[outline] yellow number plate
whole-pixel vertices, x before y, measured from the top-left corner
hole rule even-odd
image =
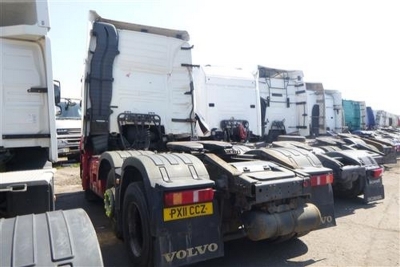
[[[209,215],[213,214],[213,204],[212,202],[208,202],[206,203],[202,203],[190,205],[173,207],[169,208],[164,208],[163,211],[164,221],[169,221],[189,218],[201,216]]]

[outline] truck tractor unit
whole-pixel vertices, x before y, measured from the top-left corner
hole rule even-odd
[[[369,203],[384,199],[384,187],[382,181],[382,176],[385,168],[377,163],[370,151],[354,149],[347,149],[343,150],[337,147],[327,146],[312,147],[304,143],[293,141],[277,141],[272,144],[273,146],[280,147],[291,147],[312,152],[319,160],[324,167],[330,168],[333,172],[334,181],[332,185],[335,196],[350,198],[354,198],[363,195],[364,203]]]
[[[0,134],[0,217],[11,217],[35,212],[43,212],[54,209],[53,190],[53,179],[55,171],[52,167],[52,162],[57,161],[57,142],[56,138],[54,102],[59,100],[52,87],[53,83],[51,65],[50,41],[46,35],[49,28],[49,21],[47,13],[42,14],[41,8],[36,9],[35,2],[25,3],[1,1],[0,62],[1,71],[0,82]],[[41,17],[36,19],[36,11]]]
[[[384,199],[384,187],[382,181],[382,176],[384,171],[384,167],[378,164],[372,156],[367,151],[359,150],[343,150],[339,151],[331,151],[320,154],[316,154],[324,166],[331,168],[334,172],[334,182],[333,186],[335,195],[349,197],[356,197],[363,195],[365,203],[375,202],[375,201]]]
[[[56,170],[52,165],[57,159],[57,144],[55,110],[55,104],[60,103],[60,94],[58,88],[53,86],[52,64],[50,42],[47,34],[50,27],[47,1],[0,1],[0,161],[0,266],[72,266],[103,265],[96,234],[88,216],[83,210],[55,211],[54,175]],[[83,246],[90,250],[90,258],[85,250],[84,254],[78,248]]]
[[[306,86],[303,80],[304,76],[302,70],[286,70],[271,68],[263,66],[258,66],[258,84],[261,102],[261,118],[263,139],[268,143],[276,141],[278,136],[287,134],[305,136],[309,136],[310,132],[308,118],[308,106]]]
[[[324,147],[329,150],[335,150],[340,149],[347,150],[347,149],[368,151],[378,164],[389,164],[393,163],[397,161],[396,156],[395,147],[385,142],[381,142],[375,141],[360,137],[356,135],[348,134],[339,134],[338,136],[332,137],[334,136],[317,137],[314,142],[309,143],[313,146],[319,146]]]
[[[302,173],[310,177],[311,196],[310,201],[313,204],[320,210],[321,216],[321,223],[320,228],[325,228],[335,226],[336,224],[334,209],[334,198],[332,184],[334,180],[333,173],[331,169],[323,166],[319,159],[312,153],[308,151],[287,146],[280,146],[280,147],[272,145],[271,147],[264,147],[248,150],[245,154],[253,155],[257,158],[275,162],[283,167],[288,168],[294,172]]]
[[[179,266],[224,256],[224,241],[246,237],[252,240],[284,240],[300,236],[320,228],[323,220],[320,209],[312,203],[313,178],[305,172],[294,171],[246,153],[248,147],[215,140],[194,140],[202,117],[196,114],[191,58],[191,47],[188,32],[146,26],[102,18],[91,10],[90,15],[89,46],[83,90],[83,135],[81,143],[81,172],[82,186],[89,200],[100,197],[104,200],[105,214],[110,218],[115,234],[123,239],[133,263],[137,266]]]
[[[371,146],[375,147],[379,151],[384,154],[384,164],[397,164],[397,157],[399,153],[400,149],[400,141],[392,136],[393,137],[382,135],[383,132],[379,130],[373,132],[369,131],[358,131],[354,131],[352,137],[358,137],[362,139],[362,141]]]
[[[199,138],[203,139],[218,140],[229,142],[237,142],[260,141],[262,135],[261,130],[261,112],[260,97],[257,80],[257,71],[239,68],[220,66],[203,65],[193,69],[195,102],[196,106],[196,113],[203,118],[204,123],[196,125]],[[207,124],[209,131],[206,132],[202,131]]]
[[[82,121],[81,104],[81,100],[77,98],[61,98],[60,103],[56,107],[56,129],[57,133],[58,155],[60,157],[67,157],[68,160],[79,160],[80,154],[79,145],[81,137]]]

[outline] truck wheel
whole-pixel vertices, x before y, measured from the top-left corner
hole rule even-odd
[[[137,266],[152,266],[153,252],[153,239],[150,232],[150,227],[149,212],[144,193],[144,188],[141,182],[131,183],[128,187],[125,194],[123,206],[123,231],[124,241],[127,246],[130,257]]]
[[[360,185],[360,180],[358,179],[352,183],[352,187],[349,189],[344,189],[340,191],[337,195],[340,196],[347,198],[355,198],[360,195],[362,194],[362,189]]]
[[[114,169],[112,169],[108,172],[106,185],[107,189],[104,195],[105,212],[110,221],[111,226],[113,230],[113,231],[117,238],[122,239],[122,235],[121,220],[120,212],[117,213],[115,207],[115,191],[111,188],[115,187],[115,176]]]

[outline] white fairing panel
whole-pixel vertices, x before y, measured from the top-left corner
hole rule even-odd
[[[221,121],[233,119],[238,120],[247,120],[249,123],[249,129],[255,135],[261,136],[260,99],[257,81],[255,74],[248,70],[234,68],[214,66],[203,66],[194,70],[196,108],[196,113],[200,114],[205,120],[210,129],[214,128],[221,130]],[[199,136],[203,136],[202,132],[198,127],[196,132]]]
[[[326,124],[327,130],[335,130],[336,126],[335,124],[336,122],[335,118],[334,101],[332,95],[330,95],[326,94],[325,96],[326,120]]]
[[[189,69],[181,66],[182,63],[191,64],[191,54],[190,50],[182,50],[181,47],[190,47],[187,42],[179,39],[153,34],[123,30],[118,30],[119,38],[119,45],[118,49],[120,53],[116,56],[113,67],[113,93],[111,104],[113,108],[113,112],[110,118],[110,132],[118,132],[117,115],[126,111],[134,113],[153,113],[161,116],[161,122],[165,127],[165,132],[176,134],[191,133],[191,124],[183,121],[193,117],[192,112],[193,107],[191,94],[184,94],[190,92],[190,87],[191,77]],[[173,120],[182,120],[179,122],[174,122]]]
[[[327,127],[331,131],[338,132],[336,133],[341,133],[343,128],[343,116],[342,99],[340,91],[334,90],[325,90],[325,95],[326,115],[326,119]]]
[[[260,97],[264,99],[269,99],[269,105],[266,109],[265,126],[264,132],[267,134],[271,128],[272,123],[275,121],[283,121],[284,123],[287,134],[297,133],[303,136],[307,136],[309,133],[309,125],[307,117],[308,106],[307,101],[307,96],[303,82],[303,75],[302,71],[288,71],[280,70],[282,73],[274,77],[267,78],[263,77],[259,77],[259,83]]]
[[[48,93],[27,92],[29,88],[36,87],[46,88],[47,86],[45,67],[42,50],[39,45],[33,42],[29,42],[1,39],[0,44],[1,49],[0,52],[1,72],[0,107],[1,112],[0,121],[0,130],[2,137],[0,140],[0,146],[9,147],[25,147],[36,146],[49,147],[50,143],[49,138],[4,138],[4,136],[19,135],[39,135],[50,134],[49,115],[49,108],[47,99]]]

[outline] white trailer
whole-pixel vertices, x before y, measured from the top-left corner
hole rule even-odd
[[[303,72],[299,70],[284,70],[258,66],[259,74],[258,80],[259,84],[260,95],[262,102],[261,114],[262,120],[262,131],[267,142],[274,141],[278,135],[287,134],[294,134],[304,136],[308,136],[310,132],[307,114],[308,110],[306,89],[303,80]]]
[[[199,137],[210,137],[214,139],[229,141],[241,141],[248,140],[252,138],[260,139],[262,135],[261,126],[261,121],[260,98],[257,80],[257,71],[239,68],[223,66],[218,66],[204,65],[193,70],[194,79],[196,114],[202,117],[207,125],[210,131],[205,133],[198,123],[197,132]],[[245,131],[239,132],[243,127]]]

